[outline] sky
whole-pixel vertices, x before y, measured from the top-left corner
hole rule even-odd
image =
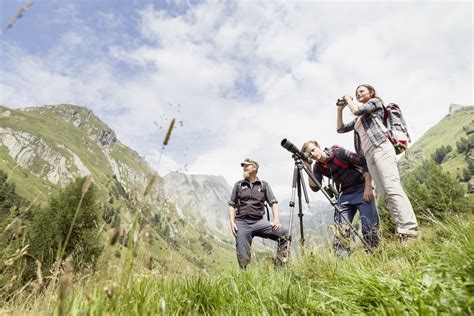
[[[230,186],[242,177],[240,162],[246,157],[260,162],[259,177],[268,181],[279,200],[290,196],[294,163],[290,153],[279,145],[285,137],[299,147],[307,140],[316,139],[323,147],[338,144],[353,150],[353,133],[336,134],[336,100],[343,95],[352,95],[360,83],[372,84],[383,101],[399,103],[407,121],[410,134],[415,141],[447,114],[451,103],[473,105],[473,2],[396,1],[334,1],[223,1],[53,0],[36,1],[8,30],[4,27],[26,1],[0,0],[1,35],[0,40],[0,104],[13,108],[65,103],[86,106],[115,131],[120,141],[135,150],[163,175],[176,170],[192,174],[223,175]],[[177,124],[161,157],[163,140],[171,118],[176,118]],[[343,116],[346,122],[354,118],[346,108]],[[319,192],[312,199],[325,199]]]

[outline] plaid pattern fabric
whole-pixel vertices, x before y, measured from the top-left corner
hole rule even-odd
[[[366,165],[366,160],[363,155],[359,155],[348,150],[344,148],[341,148],[337,150],[334,150],[334,157],[335,157],[359,170],[361,170],[361,173],[366,172],[368,172],[367,163]]]
[[[370,140],[375,147],[377,147],[387,139],[387,129],[383,124],[384,110],[382,101],[377,98],[373,98],[363,105],[361,105],[355,115],[360,116],[361,122]],[[356,131],[354,131],[354,146],[357,154],[364,156],[361,146],[361,142],[360,137]],[[347,124],[343,124],[341,128],[336,131],[339,133],[345,133],[353,130],[358,117],[354,119],[354,120]]]

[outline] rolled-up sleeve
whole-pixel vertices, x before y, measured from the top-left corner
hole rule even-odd
[[[268,183],[266,183],[265,198],[268,204],[271,206],[276,203],[278,203],[277,199],[276,199],[270,186]]]
[[[354,114],[354,115],[359,116],[379,110],[383,108],[383,104],[381,100],[377,98],[372,98],[366,103],[358,107],[358,109]]]
[[[356,118],[349,123],[347,124],[343,124],[341,128],[337,129],[337,132],[340,133],[345,133],[354,130],[355,122],[356,124]]]
[[[232,191],[230,201],[229,199],[228,205],[234,207],[234,208],[237,207],[237,190],[238,192],[239,183],[237,182],[234,186]]]

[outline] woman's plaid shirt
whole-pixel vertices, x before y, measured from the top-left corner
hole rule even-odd
[[[372,98],[366,103],[360,106],[355,114],[357,117],[348,124],[344,124],[341,128],[337,129],[337,133],[345,133],[354,130],[354,146],[357,154],[364,156],[361,146],[361,142],[360,137],[354,129],[356,121],[360,115],[361,122],[368,136],[374,147],[377,147],[387,139],[387,128],[383,125],[384,111],[383,101],[378,98]]]

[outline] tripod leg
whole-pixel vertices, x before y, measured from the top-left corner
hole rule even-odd
[[[298,170],[297,179],[298,200],[298,213],[300,228],[300,245],[303,250],[304,242],[303,222],[303,217],[304,215],[302,211],[302,196],[301,198],[302,186],[303,186],[304,189],[304,183],[302,184],[302,179],[301,175],[300,170]]]
[[[361,241],[364,245],[365,249],[366,249],[370,252],[373,253],[373,251],[366,241],[359,233],[345,215],[339,205],[336,205],[336,210],[348,226],[352,231]]]
[[[288,231],[288,245],[286,253],[286,259],[289,259],[292,239],[293,213],[294,215],[295,199],[297,182],[297,178],[298,170],[297,166],[295,165],[293,174],[292,185],[292,191],[290,200],[289,204],[290,210],[289,209],[290,215],[290,217]]]
[[[333,246],[335,251],[337,255],[342,257],[350,254],[350,244],[351,238],[350,229],[348,225],[353,219],[356,212],[356,209],[354,205],[345,205],[348,203],[341,203],[341,200],[339,198],[339,203],[344,213],[339,213],[336,209],[334,216],[335,228],[335,233],[333,242]],[[345,221],[342,215],[346,216],[350,222]]]
[[[304,183],[303,171],[299,167],[299,177],[303,191],[305,199],[306,204],[309,204],[309,199],[306,187]]]

